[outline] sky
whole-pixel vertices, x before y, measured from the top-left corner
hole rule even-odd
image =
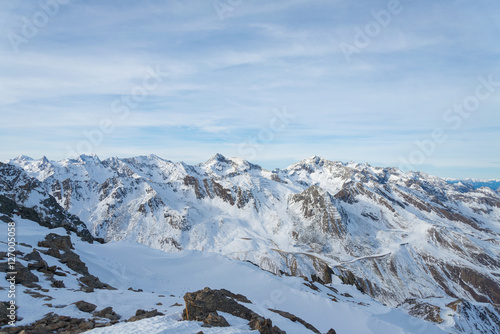
[[[240,0],[142,1],[52,0],[0,1],[0,160],[5,161],[20,155],[57,160],[94,153],[103,159],[112,156],[125,157],[152,154],[174,161],[200,163],[217,153],[230,157],[242,157],[267,169],[282,168],[315,154],[330,160],[366,162],[376,166],[395,166],[407,170],[418,170],[444,177],[500,178],[500,2],[488,0],[452,0],[448,1],[374,0],[347,1],[341,0]]]

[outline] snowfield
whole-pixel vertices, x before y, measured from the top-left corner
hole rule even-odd
[[[348,285],[344,285],[337,281],[329,286],[338,290],[338,294],[325,286],[319,285],[320,291],[315,291],[304,285],[305,280],[295,277],[280,277],[264,271],[251,264],[229,259],[218,254],[195,251],[184,251],[176,253],[167,253],[149,248],[138,243],[116,242],[105,244],[91,244],[81,241],[74,233],[71,237],[76,252],[87,265],[90,273],[119,290],[97,290],[91,293],[78,292],[73,274],[63,278],[67,288],[58,289],[50,287],[40,274],[40,285],[50,291],[44,294],[51,296],[50,307],[46,301],[26,294],[27,287],[18,286],[16,302],[19,306],[19,316],[24,319],[17,325],[30,323],[49,312],[80,318],[89,317],[88,313],[80,312],[73,303],[81,299],[98,305],[98,309],[110,306],[125,319],[133,315],[138,308],[149,309],[156,308],[166,315],[130,323],[120,323],[110,327],[95,329],[90,333],[195,333],[201,330],[205,333],[252,333],[245,321],[230,315],[223,314],[232,326],[228,328],[203,328],[200,322],[180,321],[183,306],[171,306],[177,303],[184,305],[183,294],[208,287],[215,289],[224,288],[232,292],[245,295],[253,303],[245,305],[262,316],[272,319],[273,323],[290,334],[309,332],[299,323],[295,323],[268,310],[272,308],[292,313],[310,323],[324,333],[333,328],[339,333],[444,333],[440,329],[424,321],[408,316],[401,311],[392,309],[377,302]],[[63,228],[50,230],[28,220],[16,218],[18,242],[35,246],[49,233],[68,235]],[[57,264],[70,274],[71,270],[49,256],[42,254],[45,261]],[[18,249],[23,252],[32,251],[29,247],[18,245]],[[6,235],[7,224],[1,223],[2,235]],[[131,288],[144,290],[138,293],[127,289]],[[0,251],[6,251],[6,245],[2,243]],[[2,280],[1,287],[6,288],[8,283]],[[332,301],[331,296],[335,296],[337,302]]]

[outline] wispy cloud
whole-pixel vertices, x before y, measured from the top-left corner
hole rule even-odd
[[[255,160],[269,167],[316,154],[332,159],[365,161],[397,166],[399,156],[411,152],[417,140],[423,140],[436,128],[447,128],[443,112],[475,91],[478,77],[491,75],[500,82],[498,33],[500,18],[500,4],[485,0],[438,3],[431,1],[400,1],[404,8],[348,63],[339,45],[353,42],[358,27],[362,29],[374,19],[373,12],[387,9],[387,1],[243,1],[221,19],[210,1],[135,2],[131,1],[72,1],[68,2],[15,53],[8,38],[10,32],[22,34],[24,18],[30,19],[41,7],[37,1],[3,2],[0,6],[0,108],[0,139],[2,160],[21,154],[37,156],[46,155],[53,159],[65,158],[68,145],[75,147],[85,138],[84,131],[96,130],[103,119],[110,120],[115,128],[91,149],[104,156],[156,153],[172,160],[201,161],[218,151],[231,156],[239,155],[238,146],[269,126],[273,108],[285,107],[295,116],[292,122],[260,151]],[[500,170],[490,156],[498,147],[500,93],[499,89],[456,131],[449,131],[448,138],[420,167],[444,175],[498,177]],[[113,111],[113,103],[129,96],[134,88],[141,86],[148,69],[158,67],[168,75],[123,117]]]

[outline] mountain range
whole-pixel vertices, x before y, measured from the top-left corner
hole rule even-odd
[[[204,163],[194,165],[166,160],[154,155],[100,160],[97,156],[82,155],[75,159],[49,161],[46,157],[36,160],[22,156],[0,165],[0,212],[7,216],[17,215],[48,228],[64,228],[85,242],[100,243],[137,243],[169,253],[201,252],[253,264],[277,277],[299,277],[326,287],[341,282],[391,308],[425,320],[448,332],[500,333],[500,193],[498,180],[454,180],[441,178],[418,172],[403,172],[396,168],[373,167],[367,164],[330,161],[316,156],[303,160],[284,169],[266,170],[241,158],[228,158],[217,154]]]

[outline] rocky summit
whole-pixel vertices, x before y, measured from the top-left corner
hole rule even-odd
[[[329,320],[331,304],[352,304],[366,312],[381,308],[398,312],[416,321],[412,328],[457,333],[494,333],[500,331],[500,191],[495,181],[444,179],[418,172],[403,172],[396,168],[373,167],[367,164],[335,162],[317,156],[303,160],[286,168],[269,171],[242,159],[225,157],[218,153],[206,162],[196,165],[172,162],[153,155],[122,159],[118,158],[100,159],[96,156],[82,156],[61,161],[37,160],[22,156],[0,165],[0,223],[36,224],[40,238],[32,243],[19,267],[25,284],[51,285],[51,289],[69,289],[77,283],[78,290],[88,294],[115,293],[125,290],[127,295],[142,295],[156,278],[149,276],[143,286],[129,286],[138,282],[129,277],[128,284],[116,276],[128,273],[129,262],[99,252],[107,247],[131,247],[138,244],[146,245],[162,264],[161,254],[195,259],[212,253],[278,280],[288,288],[303,290],[317,300],[315,310],[301,311],[302,307],[283,304],[254,293],[253,298],[238,288],[229,272],[227,277],[204,282],[201,276],[193,285],[176,290],[170,305],[177,304],[173,309],[141,305],[101,321],[95,310],[118,306],[111,303],[100,303],[96,298],[71,300],[63,308],[75,309],[74,324],[96,328],[100,323],[123,330],[161,317],[167,329],[175,315],[188,322],[199,323],[200,329],[213,327],[254,329],[271,333],[337,332],[357,326]],[[56,280],[57,273],[76,276],[76,283]],[[174,273],[180,277],[197,275],[189,266]],[[38,316],[29,315],[32,321],[51,319],[47,312]],[[377,326],[370,325],[359,332],[381,332]],[[324,314],[320,322],[310,312]],[[91,261],[98,258],[107,270]],[[145,271],[155,274],[161,267]],[[54,314],[72,317],[52,310]],[[54,229],[67,234],[54,233]]]

